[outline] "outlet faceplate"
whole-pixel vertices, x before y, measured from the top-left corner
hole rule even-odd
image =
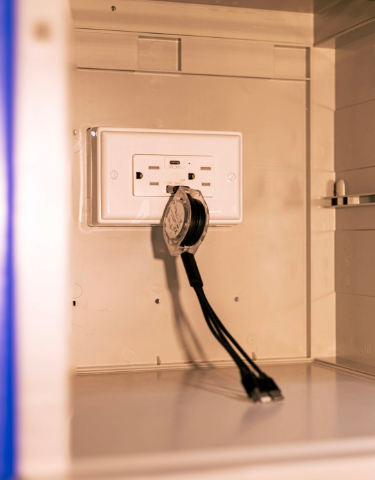
[[[168,197],[171,195],[166,191],[167,185],[183,185],[195,189],[200,190],[205,198],[212,198],[214,195],[214,182],[215,178],[214,165],[214,158],[210,156],[175,156],[153,155],[133,155],[133,192],[134,196],[143,197]]]
[[[235,132],[180,131],[93,127],[87,133],[88,178],[87,187],[88,209],[88,224],[92,226],[101,226],[160,225],[169,194],[165,191],[167,185],[185,185],[201,191],[206,200],[210,213],[210,225],[228,225],[242,222],[242,134]]]

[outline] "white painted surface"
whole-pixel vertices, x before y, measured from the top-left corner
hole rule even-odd
[[[306,48],[296,48],[281,46],[275,46],[274,57],[275,57],[274,64],[274,76],[278,78],[298,78],[303,79],[309,77],[308,71],[309,73],[308,56],[307,58],[308,52]]]
[[[262,368],[276,379],[285,396],[285,402],[268,405],[254,405],[245,397],[236,368],[170,372],[151,372],[77,377],[75,382],[73,432],[74,471],[76,475],[95,471],[98,476],[129,478],[153,478],[157,475],[167,478],[296,478],[301,479],[330,478],[346,478],[344,470],[351,472],[354,467],[361,469],[373,464],[375,447],[375,423],[373,414],[374,380],[359,378],[349,373],[336,371],[309,364],[289,365],[266,365]],[[364,468],[364,478],[371,478]]]
[[[164,38],[148,36],[140,36],[138,39],[138,68],[142,70],[179,71],[180,57],[180,40],[172,38]]]
[[[307,295],[311,295],[311,306],[310,341],[312,358],[335,355],[336,335],[336,305],[334,260],[335,210],[321,208],[324,203],[323,197],[332,196],[335,178],[334,157],[334,125],[335,103],[335,51],[327,48],[311,48],[311,153],[309,178],[311,203],[310,210],[310,227],[311,231],[310,240],[310,275],[311,283]]]
[[[85,68],[99,68],[112,69],[135,70],[138,68],[138,36],[134,35],[125,35],[120,32],[86,31],[81,31],[75,32],[75,46],[74,51],[75,61],[78,67]]]
[[[374,52],[375,33],[373,27],[369,34],[355,40],[349,35],[338,45],[336,68],[337,98],[336,126],[335,131],[336,153],[335,164],[338,178],[344,178],[348,194],[366,193],[368,187],[374,190],[374,129],[375,125]],[[344,207],[337,212],[338,228],[335,246],[337,305],[337,355],[345,360],[358,362],[369,365],[375,365],[374,345],[372,340],[375,290],[372,286],[374,265],[373,244],[375,235],[374,208],[368,204],[367,208],[357,207],[351,214]]]
[[[104,235],[85,226],[86,207],[78,192],[84,192],[85,166],[84,131],[92,124],[139,126],[143,128],[185,128],[244,129],[246,186],[244,224],[232,229],[211,232],[211,240],[202,247],[202,262],[215,303],[235,327],[235,335],[260,356],[304,356],[306,352],[306,258],[305,83],[273,82],[244,79],[199,78],[89,72],[78,73],[75,81],[74,121],[78,134],[74,144],[73,185],[73,297],[79,302],[74,312],[74,359],[83,366],[155,362],[155,352],[173,362],[186,360],[174,332],[173,314],[171,297],[179,295],[212,358],[221,359],[222,352],[200,328],[199,308],[193,307],[186,283],[179,289],[180,266],[166,261],[156,232],[145,238],[144,232],[111,229]],[[76,474],[95,471],[95,475],[149,478],[159,468],[165,478],[230,478],[373,478],[374,460],[373,382],[311,366],[268,368],[280,383],[288,401],[283,404],[250,409],[236,376],[198,371],[157,372],[106,377],[85,377],[77,396],[73,449],[77,457]],[[67,229],[69,210],[66,135],[66,86],[63,2],[21,1],[18,123],[17,128],[17,252],[20,371],[20,473],[29,478],[64,471],[67,460],[67,359],[68,279]],[[127,28],[141,31],[145,24],[161,32],[207,35],[215,34],[269,41],[311,43],[312,17],[226,9],[180,5],[163,11],[151,2],[121,2],[120,18],[111,16],[109,1],[76,1],[73,9],[77,25],[90,28]],[[317,49],[311,88],[315,89],[313,104],[312,195],[312,294],[312,353],[320,355],[333,351],[335,303],[333,288],[333,212],[318,210],[318,196],[326,194],[333,181],[333,53]],[[117,57],[106,58],[105,47],[98,56],[106,69],[118,65]],[[370,252],[371,235],[364,235],[358,245]],[[195,457],[187,448],[201,449],[200,465],[192,465]],[[353,276],[360,292],[370,288],[361,277]],[[130,452],[140,454],[133,459],[112,457]],[[155,311],[154,296],[162,297],[161,308]],[[230,296],[239,294],[241,301],[234,307]],[[365,271],[364,253],[360,252],[359,267]],[[223,469],[211,468],[225,457]],[[148,108],[136,110],[142,97]],[[183,450],[177,461],[171,449]],[[373,347],[370,343],[362,353],[367,356]],[[208,460],[206,448],[216,448]],[[145,6],[154,12],[148,17],[144,15]],[[181,465],[191,468],[189,472],[181,472]],[[348,305],[352,312],[358,312],[355,304]]]
[[[67,5],[65,1],[20,0],[17,10],[17,62],[15,152],[15,245],[17,341],[16,340],[18,382],[17,387],[17,473],[24,478],[35,478],[65,472],[68,463],[69,405],[68,379],[70,347],[68,333],[70,329],[69,255],[70,233],[70,155],[68,144],[71,133],[68,121],[69,94],[68,89],[69,46]]]
[[[325,443],[302,445],[298,452],[295,446],[289,446],[284,449],[279,446],[265,450],[259,449],[209,452],[205,454],[192,456],[191,452],[185,455],[168,456],[163,458],[146,457],[138,458],[133,463],[120,459],[107,458],[101,461],[79,462],[68,480],[76,480],[95,471],[95,477],[99,480],[117,479],[119,475],[125,480],[150,480],[155,477],[154,470],[158,472],[167,480],[193,480],[197,478],[205,480],[329,480],[335,479],[348,480],[359,477],[365,480],[372,480],[375,463],[374,440],[370,438],[362,441]],[[288,461],[279,458],[286,452],[291,455]],[[173,468],[180,461],[186,468]],[[139,472],[141,462],[143,472],[140,476]],[[210,462],[208,467],[206,461]]]
[[[70,3],[75,27],[89,29],[103,29],[133,32],[150,32],[158,34],[169,34],[255,40],[308,45],[313,44],[313,14],[255,9],[241,9],[228,7],[160,2],[156,2],[148,0],[123,0],[117,3],[115,12],[111,8],[113,0],[71,0]]]
[[[247,41],[212,38],[202,38],[186,37],[182,39],[181,54],[181,61],[182,71],[188,73],[193,73],[217,75],[249,76],[258,77],[273,77],[274,55],[274,48],[272,44],[252,42]]]
[[[180,259],[172,259],[167,252],[160,227],[139,229],[120,227],[88,227],[86,217],[85,179],[86,157],[85,145],[86,129],[93,125],[108,125],[132,128],[154,129],[157,122],[164,129],[183,130],[237,131],[243,133],[243,222],[232,228],[211,228],[197,254],[197,259],[210,302],[221,319],[250,353],[254,350],[259,358],[277,358],[304,357],[306,353],[306,205],[305,200],[306,160],[306,83],[297,82],[190,75],[169,75],[100,71],[78,71],[75,76],[74,123],[82,148],[73,155],[73,200],[74,222],[72,264],[74,283],[80,285],[82,293],[73,309],[73,348],[75,365],[82,367],[102,367],[113,365],[155,364],[158,355],[163,363],[227,359],[225,352],[212,336],[205,323],[198,303],[189,285]]]
[[[226,448],[243,447],[251,448],[292,445],[301,443],[375,436],[375,419],[373,413],[373,400],[375,393],[375,380],[365,379],[312,364],[262,365],[262,369],[277,382],[285,398],[283,402],[265,406],[254,404],[248,399],[242,386],[237,367],[204,370],[137,372],[109,375],[80,376],[76,378],[74,388],[74,414],[72,428],[72,449],[74,458],[95,458],[111,455],[117,456],[144,455],[158,452],[162,454],[188,451],[195,452]]]
[[[236,40],[224,38],[211,38],[198,36],[155,34],[151,36],[140,32],[123,32],[106,30],[78,29],[75,34],[75,61],[78,68],[142,71],[179,72],[186,74],[199,74],[250,77],[302,79],[308,78],[308,61],[306,48],[276,45],[270,42],[258,42],[251,40]]]

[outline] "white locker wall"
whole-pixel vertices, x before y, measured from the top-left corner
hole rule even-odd
[[[375,119],[375,91],[373,83],[375,72],[373,59],[375,34],[368,26],[363,29],[347,36],[337,42],[336,51],[336,100],[337,108],[335,120],[335,134],[336,156],[335,163],[336,177],[345,180],[348,192],[355,193],[374,192],[374,176],[375,172],[373,127]],[[372,319],[375,305],[373,245],[374,235],[373,208],[337,211],[337,227],[335,249],[337,305],[337,357],[362,364],[374,366],[375,362]]]
[[[17,231],[19,383],[19,472],[26,478],[176,478],[349,478],[372,478],[375,454],[373,406],[372,303],[372,209],[343,210],[337,213],[322,207],[322,197],[331,196],[337,171],[354,191],[372,185],[372,65],[372,32],[334,39],[335,35],[373,18],[374,10],[369,1],[317,3],[317,13],[227,6],[141,1],[71,0],[73,50],[69,58],[65,2],[32,1],[20,9],[17,151]],[[267,406],[249,405],[233,369],[163,371],[188,365],[190,360],[219,360],[228,367],[227,358],[207,332],[196,300],[178,263],[166,255],[160,229],[87,227],[87,173],[86,128],[106,125],[124,127],[236,130],[244,134],[244,222],[236,227],[212,229],[197,255],[209,298],[223,321],[250,353],[254,351],[286,392],[286,403]],[[70,390],[68,380],[70,357],[79,373],[126,372],[119,375],[88,375],[75,378]],[[67,89],[67,59],[73,57],[72,90]],[[147,45],[161,41],[164,53],[157,59]],[[204,345],[204,356],[194,340],[194,335]],[[67,129],[70,102],[72,129]],[[72,158],[67,151],[69,136]]]
[[[107,2],[81,2],[72,2],[73,20],[78,29],[76,40],[78,69],[74,76],[73,122],[78,134],[74,137],[73,210],[74,222],[72,267],[74,276],[73,343],[74,360],[80,372],[117,371],[141,365],[156,366],[158,356],[163,364],[208,360],[224,360],[228,358],[207,329],[178,259],[169,258],[160,228],[87,227],[85,206],[86,188],[86,129],[92,126],[106,126],[193,130],[241,131],[243,135],[243,170],[244,220],[242,224],[229,228],[211,228],[198,256],[207,292],[219,314],[242,343],[259,358],[305,358],[308,354],[309,337],[306,292],[309,266],[306,252],[309,204],[306,200],[307,160],[306,116],[309,108],[308,52],[304,45],[311,40],[313,18],[309,14],[244,10],[240,19],[236,9],[226,10],[225,29],[219,29],[221,37],[245,37],[240,28],[246,17],[250,27],[262,19],[269,32],[246,29],[246,40],[208,38],[223,23],[222,9],[203,6],[134,2],[120,3],[113,12]],[[151,30],[174,35],[170,37],[154,35],[153,40],[165,52],[152,63],[146,63],[143,42]],[[181,43],[179,61],[168,64],[169,42],[177,40]],[[186,15],[172,24],[169,19],[179,12]],[[199,19],[199,32],[186,18]],[[236,36],[231,29],[231,14],[238,27]],[[114,53],[111,59],[103,53],[106,49]]]

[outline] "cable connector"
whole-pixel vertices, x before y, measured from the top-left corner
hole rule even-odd
[[[263,404],[271,401],[280,401],[284,399],[280,389],[272,378],[264,374],[262,374],[257,378],[261,397],[260,400]]]
[[[280,401],[284,398],[280,390],[272,378],[264,374],[258,377],[253,374],[254,373],[248,372],[250,373],[241,373],[241,377],[243,386],[246,391],[249,398],[253,400],[253,402],[270,403],[276,401]]]
[[[249,398],[253,400],[253,402],[257,402],[261,400],[261,395],[260,390],[258,384],[257,378],[254,374],[250,372],[246,373],[241,373],[241,378],[243,386],[246,391]]]

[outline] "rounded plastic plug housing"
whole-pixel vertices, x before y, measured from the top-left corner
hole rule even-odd
[[[185,252],[195,254],[207,233],[209,221],[209,210],[204,198],[199,190],[195,190],[185,186],[175,187],[171,186],[166,189],[170,193],[176,192],[171,197],[166,206],[163,216],[163,233],[165,241],[172,256],[178,256]],[[203,229],[198,241],[191,245],[184,245],[184,240],[188,233],[191,226],[194,228],[194,223],[196,220],[192,214],[192,208],[189,196],[202,204],[205,212],[205,221]]]

